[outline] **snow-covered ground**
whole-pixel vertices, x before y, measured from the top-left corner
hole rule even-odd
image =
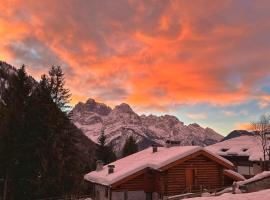
[[[258,192],[249,193],[237,194],[233,194],[227,193],[220,196],[204,197],[189,198],[191,199],[189,200],[270,200],[270,189],[266,189],[268,190],[262,190]]]
[[[265,171],[261,173],[256,175],[256,176],[253,177],[249,179],[242,181],[237,182],[238,185],[244,185],[249,183],[254,182],[267,177],[270,177],[270,171]]]

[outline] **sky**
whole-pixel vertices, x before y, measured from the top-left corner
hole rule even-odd
[[[49,0],[44,1],[30,0],[1,0],[0,9],[0,59],[18,67],[25,64],[29,73],[38,79],[42,73],[46,73],[51,65],[61,65],[66,75],[66,82],[72,93],[72,104],[91,98],[106,103],[112,107],[122,102],[128,103],[137,112],[141,114],[173,114],[187,124],[195,122],[205,127],[210,127],[224,135],[235,129],[244,129],[249,127],[250,122],[258,119],[260,115],[268,113],[270,105],[270,0],[128,0],[67,0],[63,1]]]

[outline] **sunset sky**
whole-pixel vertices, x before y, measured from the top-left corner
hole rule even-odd
[[[148,0],[48,0],[44,1],[30,0],[1,0],[0,7],[0,59],[18,67],[23,64],[27,65],[28,72],[38,79],[53,64],[62,66],[66,74],[67,84],[73,95],[72,104],[85,100],[90,97],[113,106],[122,102],[129,103],[136,112],[150,114],[173,114],[186,124],[196,122],[205,127],[210,127],[224,135],[234,129],[245,128],[250,122],[255,120],[262,114],[269,112],[270,102],[270,0]]]

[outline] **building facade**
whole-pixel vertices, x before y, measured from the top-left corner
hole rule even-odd
[[[98,200],[154,200],[163,199],[167,197],[188,193],[200,192],[204,189],[213,190],[218,190],[230,185],[235,181],[243,180],[244,178],[235,172],[231,171],[234,167],[232,163],[223,158],[212,153],[200,147],[172,147],[168,148],[162,147],[153,149],[149,148],[140,152],[124,158],[104,167],[98,171],[91,172],[85,176],[85,179],[94,185],[94,198]],[[114,169],[109,172],[110,168]]]

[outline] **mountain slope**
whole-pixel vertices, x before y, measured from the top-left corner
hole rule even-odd
[[[164,145],[166,140],[177,140],[181,142],[181,145],[197,145],[204,146],[212,144],[221,140],[223,137],[210,128],[203,128],[197,124],[191,124],[187,126],[182,122],[178,120],[175,116],[168,115],[160,116],[151,115],[147,116],[144,115],[140,116],[134,112],[128,104],[123,103],[117,106],[113,109],[102,103],[97,102],[91,98],[85,103],[78,103],[71,112],[72,114],[72,120],[76,126],[82,130],[88,138],[96,142],[103,128],[108,141],[114,148],[114,149],[119,155],[127,137],[131,135],[136,139],[140,149],[143,149],[154,143],[161,145]]]
[[[227,136],[222,139],[222,141],[223,141],[237,137],[242,136],[248,135],[246,136],[254,135],[254,133],[252,132],[250,132],[246,130],[235,130],[231,132],[227,135]]]

